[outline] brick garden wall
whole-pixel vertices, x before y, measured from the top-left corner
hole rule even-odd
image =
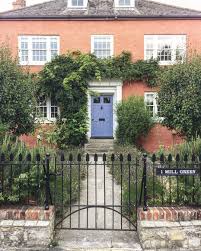
[[[39,207],[28,207],[24,206],[22,207],[0,208],[0,247],[5,249],[9,247],[9,248],[13,247],[18,248],[22,247],[29,248],[35,247],[40,248],[45,248],[49,246],[53,240],[54,232],[54,217],[55,219],[54,207],[50,207],[49,211]]]
[[[141,209],[138,210],[138,233],[142,246],[146,250],[152,250],[165,249],[177,251],[178,250],[186,250],[201,251],[201,208],[179,207],[156,207],[154,208],[149,208],[146,212]]]

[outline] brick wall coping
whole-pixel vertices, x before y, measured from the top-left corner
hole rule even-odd
[[[44,210],[44,207],[23,206],[22,206],[13,206],[9,207],[0,207],[0,220],[16,220],[35,221],[48,221],[52,219],[53,216],[54,218],[54,207],[52,206],[48,209],[50,210]]]
[[[201,220],[201,207],[197,208],[199,207],[149,207],[147,211],[143,211],[142,207],[138,209],[138,220],[141,221],[159,221],[161,220],[166,221],[170,221],[177,222],[184,221]]]

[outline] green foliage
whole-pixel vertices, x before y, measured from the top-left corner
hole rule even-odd
[[[13,58],[9,49],[3,46],[0,49],[0,108],[0,123],[7,124],[10,131],[15,134],[18,135],[31,132],[33,130],[34,122],[34,115],[35,103],[33,89],[34,84],[31,76],[27,73],[25,73],[19,65],[16,59]]]
[[[155,83],[156,75],[159,68],[157,61],[139,61],[135,63],[132,62],[130,54],[125,52],[118,56],[107,59],[99,59],[90,54],[83,54],[79,52],[71,52],[57,57],[51,62],[47,64],[41,72],[39,78],[39,93],[51,96],[54,96],[60,108],[60,118],[58,121],[58,126],[54,134],[57,141],[58,146],[62,148],[66,145],[76,145],[83,144],[86,140],[87,126],[88,128],[87,120],[87,96],[89,92],[88,87],[88,83],[90,80],[113,79],[121,79],[125,81],[136,80],[143,80],[149,85],[154,85]]]
[[[2,167],[3,167],[4,173],[4,194],[0,193],[0,205],[9,203],[16,204],[22,203],[21,204],[27,203],[28,198],[35,200],[38,196],[39,200],[39,204],[44,205],[45,187],[45,176],[44,172],[43,165],[38,166],[35,160],[38,153],[41,157],[41,164],[44,159],[47,153],[49,153],[51,157],[50,166],[50,172],[55,172],[55,157],[60,158],[60,153],[55,150],[51,148],[38,145],[34,148],[30,149],[25,146],[18,138],[15,139],[11,136],[6,135],[0,148],[1,149],[0,156],[3,152],[6,157],[6,161]],[[57,192],[55,200],[60,204],[62,199],[62,181],[66,186],[70,184],[69,175],[66,168],[63,182],[61,176],[58,176],[57,181]],[[73,193],[71,198],[73,201],[77,199],[79,187],[78,186],[78,169],[76,165],[72,172],[72,179],[71,184]],[[66,206],[68,202],[69,204],[70,192],[69,188],[64,190],[64,194],[63,199]],[[78,153],[83,153],[77,148],[72,149],[68,149],[68,154],[72,153],[75,160],[77,157]],[[55,179],[51,175],[50,185],[53,192],[55,187]],[[80,166],[81,175],[81,179],[85,178],[85,167]],[[8,161],[11,153],[13,154],[15,164],[11,165],[11,162]],[[31,164],[26,161],[26,157],[30,153],[32,159]],[[22,154],[22,160],[19,164],[19,154]],[[60,172],[61,165],[57,165],[57,171]],[[38,184],[41,187],[38,191]],[[12,169],[12,176],[11,173],[11,167]]]
[[[160,86],[159,99],[161,110],[161,115],[164,119],[163,124],[167,126],[172,129],[176,129],[179,133],[185,135],[188,139],[195,138],[199,135],[201,135],[201,70],[201,57],[195,57],[183,63],[172,66],[168,68],[164,69],[160,75],[159,80]]]
[[[118,125],[116,133],[117,139],[119,143],[124,144],[131,144],[136,143],[139,137],[143,135],[146,135],[152,126],[153,124],[152,118],[149,112],[146,108],[142,97],[137,97],[133,96],[135,97],[131,97],[128,99],[123,101],[117,105],[117,121]]]
[[[0,144],[1,144],[8,130],[8,126],[4,124],[1,124],[0,122]]]
[[[158,152],[157,151],[157,156],[160,156],[161,154],[165,154],[163,155],[168,156],[168,154],[173,154],[171,155],[176,156],[178,153],[183,160],[185,155],[191,156],[194,154],[198,157],[201,153],[201,137],[199,136],[195,139],[192,138],[192,139],[188,141],[184,141],[183,143],[175,145],[169,148],[168,150],[163,148],[160,148]]]

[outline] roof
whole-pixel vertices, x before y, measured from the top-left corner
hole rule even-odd
[[[144,0],[136,0],[136,4],[135,8],[131,8],[119,9],[114,8],[114,0],[89,0],[87,9],[71,9],[67,7],[67,0],[55,0],[51,1],[42,3],[16,10],[9,11],[0,13],[0,19],[27,19],[31,18],[36,19],[48,19],[52,18],[59,19],[67,18],[71,19],[76,18],[88,19],[105,18],[169,18],[201,18],[201,12],[199,11],[182,8],[168,5],[152,1]]]

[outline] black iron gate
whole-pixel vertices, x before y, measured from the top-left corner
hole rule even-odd
[[[51,156],[47,154],[45,158],[37,153],[35,157],[28,154],[26,157],[21,154],[14,156],[13,152],[8,156],[3,153],[0,148],[0,195],[1,199],[0,204],[34,205],[43,206],[45,201],[45,208],[48,209],[50,205],[54,205],[56,210],[56,228],[67,229],[86,229],[130,231],[136,230],[137,226],[137,210],[139,205],[143,205],[144,210],[151,206],[186,206],[201,207],[201,155],[180,155],[156,156],[155,154],[151,157],[145,156],[137,158],[129,154],[125,156],[118,154],[107,156],[104,153],[101,157],[96,154],[93,156],[77,154],[77,156],[70,154],[67,158],[62,153],[60,157]]]
[[[124,156],[121,154],[118,156],[112,155],[107,157],[104,153],[101,157],[96,154],[93,156],[81,156],[79,153],[76,160],[72,154],[66,160],[63,154],[60,159],[55,161],[54,171],[49,173],[50,195],[51,202],[55,205],[56,211],[56,228],[65,229],[101,230],[132,231],[137,229],[137,217],[138,195],[139,185],[137,180],[140,180],[138,172],[139,162],[137,158],[131,160],[131,155]],[[49,164],[49,160],[47,160],[47,167]]]

